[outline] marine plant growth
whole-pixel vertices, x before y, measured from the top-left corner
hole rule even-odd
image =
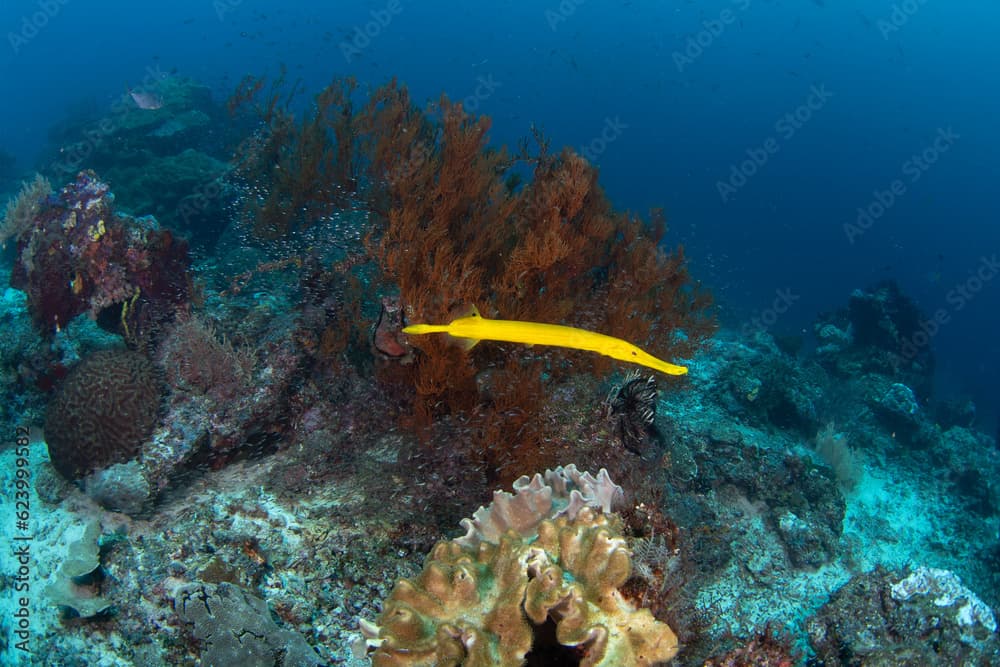
[[[261,239],[291,235],[337,205],[363,206],[369,212],[364,247],[375,266],[373,291],[398,294],[407,322],[449,322],[458,309],[476,306],[484,317],[569,325],[625,339],[661,359],[687,359],[714,329],[709,296],[690,279],[682,249],[664,250],[665,220],[659,211],[648,221],[614,209],[598,183],[597,169],[570,149],[554,154],[537,131],[532,149],[525,140],[515,154],[489,144],[490,119],[471,115],[445,97],[425,111],[414,105],[405,87],[393,81],[372,92],[363,106],[355,110],[353,81],[336,81],[316,97],[314,109],[298,123],[287,109],[288,96],[279,85],[266,89],[261,79],[243,82],[232,106],[256,101],[265,127],[239,157],[242,177],[263,184],[258,196],[247,202],[244,210]],[[459,417],[475,430],[486,470],[498,470],[518,460],[514,475],[556,463],[544,454],[545,434],[538,418],[548,388],[576,372],[607,373],[613,362],[603,357],[576,352],[481,345],[469,352],[437,337],[413,337],[409,342],[419,350],[412,363],[382,371],[382,380],[413,388],[410,424],[420,430],[442,417]]]

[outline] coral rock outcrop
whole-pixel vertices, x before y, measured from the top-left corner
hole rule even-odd
[[[152,217],[137,218],[117,212],[110,186],[91,171],[80,171],[75,180],[37,204],[32,219],[18,223],[17,258],[11,276],[11,286],[28,293],[28,312],[40,330],[49,334],[64,327],[77,315],[87,313],[107,330],[121,334],[129,343],[136,343],[186,305],[189,297],[188,270],[190,262],[186,242],[164,229]]]

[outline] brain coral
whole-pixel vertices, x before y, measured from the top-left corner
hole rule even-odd
[[[78,479],[95,470],[136,457],[155,426],[160,402],[160,389],[154,367],[142,354],[126,350],[109,350],[92,353],[69,374],[47,410],[44,432],[53,466],[68,479]]]
[[[472,521],[464,523],[475,535],[436,544],[418,577],[399,581],[387,600],[377,624],[362,622],[374,667],[416,666],[513,667],[554,654],[573,655],[572,664],[600,667],[642,667],[668,661],[677,653],[677,638],[668,626],[656,620],[647,609],[636,609],[617,591],[630,575],[631,559],[616,518],[595,509],[621,489],[609,481],[605,470],[595,478],[570,466],[515,483],[516,495],[497,494],[491,507],[477,511],[477,522],[490,528],[480,532]],[[579,487],[565,494],[554,488],[575,478],[593,486],[592,496]],[[502,506],[505,517],[500,521],[510,526],[497,539],[492,536],[495,526],[489,515]]]

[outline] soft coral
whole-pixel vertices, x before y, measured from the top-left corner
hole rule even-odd
[[[615,212],[597,182],[597,172],[571,149],[553,156],[541,140],[539,154],[528,157],[526,149],[515,157],[488,145],[489,120],[468,116],[460,105],[441,98],[438,125],[412,107],[406,90],[393,82],[374,95],[359,124],[368,133],[367,144],[374,147],[371,182],[379,184],[380,217],[367,243],[389,281],[397,286],[409,314],[423,321],[447,321],[455,307],[472,303],[488,316],[577,325],[623,337],[666,359],[690,355],[713,329],[708,297],[691,283],[681,250],[668,255],[658,244],[666,228],[658,215],[650,226],[634,216]],[[498,364],[495,354],[485,350],[468,355],[437,339],[413,341],[423,352],[410,372],[417,391],[417,413],[425,424],[442,413],[466,412],[475,405],[488,433],[517,413],[528,424],[540,407],[542,355],[511,357]],[[510,187],[508,178],[519,160],[534,165],[533,177],[521,187]],[[493,380],[489,397],[476,396],[476,376],[487,367],[506,378]],[[573,357],[596,371],[608,369],[607,360]],[[540,434],[519,424],[519,438],[540,441]],[[401,169],[392,156],[415,156],[416,163]],[[512,431],[504,428],[502,440],[509,451]],[[547,367],[550,375],[560,375],[559,365]]]

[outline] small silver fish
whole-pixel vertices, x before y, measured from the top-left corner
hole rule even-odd
[[[127,88],[128,93],[138,107],[145,110],[154,110],[162,108],[163,104],[162,98],[154,93],[147,91],[140,91]]]

